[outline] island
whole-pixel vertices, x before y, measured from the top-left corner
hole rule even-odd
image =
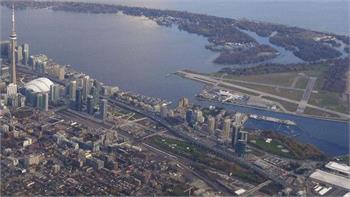
[[[260,43],[245,31],[253,32],[260,36],[267,37],[272,44],[293,52],[294,55],[304,61],[311,62],[339,58],[343,53],[336,48],[341,44],[346,45],[343,51],[348,52],[347,48],[350,42],[348,36],[319,32],[296,27],[289,27],[284,25],[261,22],[257,22],[243,19],[238,20],[230,18],[212,16],[181,11],[152,9],[148,8],[92,3],[74,2],[36,1],[32,2],[24,1],[16,1],[16,9],[35,8],[50,8],[55,11],[61,11],[100,14],[114,14],[120,12],[127,15],[136,16],[144,16],[154,21],[163,26],[170,26],[175,25],[181,30],[207,37],[209,44],[206,48],[220,53],[214,62],[218,64],[247,64],[258,63],[278,57],[278,52],[273,46]],[[10,7],[12,1],[5,0],[0,4]]]
[[[349,36],[315,31],[301,28],[244,19],[234,19],[187,12],[183,11],[165,10],[117,5],[78,2],[40,1],[26,1],[21,0],[15,1],[17,10],[29,8],[35,9],[46,8],[56,11],[97,14],[112,14],[121,13],[131,16],[142,16],[154,21],[159,25],[168,27],[175,26],[181,30],[205,37],[208,41],[207,49],[218,53],[218,56],[214,59],[214,63],[226,66],[215,73],[204,73],[211,78],[212,82],[221,88],[243,94],[243,98],[252,97],[249,104],[254,107],[259,106],[276,109],[283,112],[302,115],[303,114],[320,117],[349,119],[350,88],[349,55],[349,49],[350,41]],[[289,63],[283,62],[275,64],[272,60],[280,55],[280,49],[288,51],[301,61]],[[8,0],[0,1],[2,6],[10,7],[13,2]],[[265,39],[269,43],[260,43],[255,35]],[[239,68],[230,66],[239,64]],[[208,85],[208,80],[202,82]],[[221,84],[221,80],[225,85]]]
[[[192,103],[187,97],[181,98],[176,106],[169,106],[172,102],[107,85],[68,65],[61,65],[43,54],[30,55],[27,49],[23,59],[8,54],[19,53],[24,48],[29,49],[29,44],[16,44],[15,13],[13,8],[12,15],[11,49],[6,41],[1,49],[8,52],[3,62],[5,74],[1,72],[0,89],[1,181],[1,196],[43,195],[82,196],[142,196],[152,194],[156,196],[282,196],[347,196],[350,188],[350,166],[344,164],[349,158],[346,141],[342,138],[345,132],[329,135],[322,132],[322,126],[304,131],[302,120],[293,116],[278,117],[273,114],[262,115],[257,111],[238,110]],[[345,58],[334,58],[317,61],[286,65],[274,64],[265,64],[237,69],[225,68],[216,73],[205,74],[188,70],[178,71],[182,76],[211,85],[201,96],[205,99],[214,94],[211,99],[226,102],[248,102],[255,95],[255,104],[261,99],[279,100],[277,109],[290,110],[292,104],[298,103],[297,114],[309,108],[344,117],[348,115],[317,107],[313,102],[314,86],[326,92],[349,92],[349,80],[343,79],[343,72],[350,76],[348,68],[349,60]],[[242,45],[251,48],[249,53],[236,49],[230,51],[229,46],[240,46],[234,43],[221,47],[212,43],[206,47],[221,52],[221,62],[229,61],[231,57],[247,63],[247,55],[256,61],[262,61],[261,56],[272,57],[275,50],[253,41]],[[57,9],[65,3],[30,2],[24,5]],[[338,47],[339,41],[329,42],[329,46]],[[300,101],[296,101],[304,92]],[[331,127],[332,132],[338,129]]]

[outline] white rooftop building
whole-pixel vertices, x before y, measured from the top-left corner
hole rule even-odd
[[[46,78],[38,78],[26,83],[24,87],[28,90],[30,90],[34,92],[34,93],[38,93],[49,92],[50,90],[50,86],[54,84],[52,81]]]
[[[342,164],[335,162],[332,161],[328,163],[328,165],[327,163],[325,167],[329,169],[333,170],[346,174],[350,175],[350,166],[343,164]]]
[[[326,183],[328,183],[336,186],[341,187],[345,189],[350,190],[350,179],[347,177],[340,176],[330,173],[317,169],[315,172],[310,175],[310,178]]]

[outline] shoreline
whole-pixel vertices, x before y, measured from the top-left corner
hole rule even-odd
[[[269,110],[260,109],[258,108],[254,108],[260,110],[268,111]],[[291,114],[289,115],[293,115],[297,117],[297,115]],[[248,106],[244,106],[242,107],[246,107]],[[253,108],[255,107],[251,107],[249,108]],[[270,112],[274,112],[276,111],[272,111]],[[286,113],[282,113],[280,114],[284,114]],[[325,119],[320,119],[323,120]],[[328,119],[327,118],[327,120],[328,120]]]
[[[317,116],[305,114],[296,114],[292,112],[285,112],[275,111],[263,108],[250,105],[241,104],[237,103],[225,103],[217,101],[210,101],[206,99],[205,100],[207,101],[221,104],[230,106],[231,105],[232,105],[249,108],[252,109],[262,110],[264,111],[282,114],[291,115],[295,117],[301,117],[314,119],[321,120],[331,121],[343,123],[350,123],[350,121],[349,119],[337,118],[327,117]],[[206,84],[204,82],[193,79],[188,78],[179,73],[176,72],[172,74],[175,75],[184,79],[189,80],[196,81],[202,84]]]
[[[261,64],[267,59],[271,59],[271,55],[276,49],[263,43],[259,43],[255,38],[243,31],[245,30],[253,32],[260,36],[267,38],[275,45],[291,52],[299,58],[307,62],[313,62],[328,59],[341,58],[341,53],[336,48],[335,40],[339,40],[346,45],[350,45],[350,40],[349,36],[340,35],[284,25],[243,19],[228,18],[188,12],[172,10],[167,10],[109,4],[78,2],[57,2],[41,1],[31,4],[25,1],[15,1],[17,9],[36,8],[40,9],[44,8],[48,8],[54,11],[60,11],[76,13],[101,14],[115,14],[120,12],[126,15],[138,17],[145,17],[157,23],[158,25],[167,27],[175,25],[179,29],[191,33],[205,37],[211,45],[218,46],[219,54],[213,62],[221,65],[244,64],[248,63]],[[10,1],[1,0],[1,6],[9,7]],[[307,47],[312,45],[314,47]]]

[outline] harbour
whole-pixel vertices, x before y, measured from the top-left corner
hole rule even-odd
[[[185,96],[195,103],[205,106],[216,105],[229,109],[242,112],[290,120],[300,126],[304,132],[297,138],[305,142],[316,144],[323,151],[333,155],[348,153],[348,133],[349,123],[329,120],[324,120],[265,110],[260,108],[243,106],[235,104],[225,104],[196,100],[195,95],[203,88],[203,84],[193,81],[185,80],[175,75],[165,76],[169,73],[173,73],[189,66],[195,70],[206,72],[213,72],[221,68],[210,62],[218,55],[203,48],[207,43],[206,39],[180,31],[175,28],[161,27],[149,20],[126,16],[105,15],[93,16],[82,14],[55,12],[46,10],[24,10],[18,12],[18,33],[21,39],[28,41],[34,54],[44,53],[61,63],[73,65],[75,69],[80,70],[107,84],[120,86],[121,88],[174,102]],[[2,35],[6,36],[9,30],[6,25],[9,15],[9,9],[0,7],[3,14],[2,21],[5,27],[1,29]],[[40,31],[31,31],[40,27],[44,23],[51,27]],[[114,38],[106,42],[97,40],[101,37]],[[130,51],[125,51],[126,47],[131,50],[138,56],[130,56]],[[136,73],[144,68],[148,72],[142,72],[142,76]],[[62,40],[61,44],[49,41],[58,39]],[[92,22],[101,26],[96,27],[90,26]],[[61,34],[62,28],[67,30],[65,35]],[[172,50],[164,50],[167,46],[172,46]],[[133,40],[132,42],[126,43],[122,40]],[[26,20],[33,21],[29,26]],[[103,51],[98,56],[96,51]],[[56,23],[55,27],[48,24]],[[45,21],[40,20],[44,15]],[[138,29],[143,28],[142,34]],[[84,42],[89,39],[93,42]],[[117,53],[114,46],[118,47]],[[102,24],[112,24],[108,26]],[[81,31],[86,32],[81,35]],[[139,43],[143,43],[142,48]],[[132,36],[132,39],[127,38]]]

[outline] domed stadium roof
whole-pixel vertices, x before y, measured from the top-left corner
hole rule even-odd
[[[46,78],[37,78],[25,84],[25,89],[30,90],[36,93],[45,92],[51,91],[50,90],[50,86],[53,85],[53,82],[50,80]]]

